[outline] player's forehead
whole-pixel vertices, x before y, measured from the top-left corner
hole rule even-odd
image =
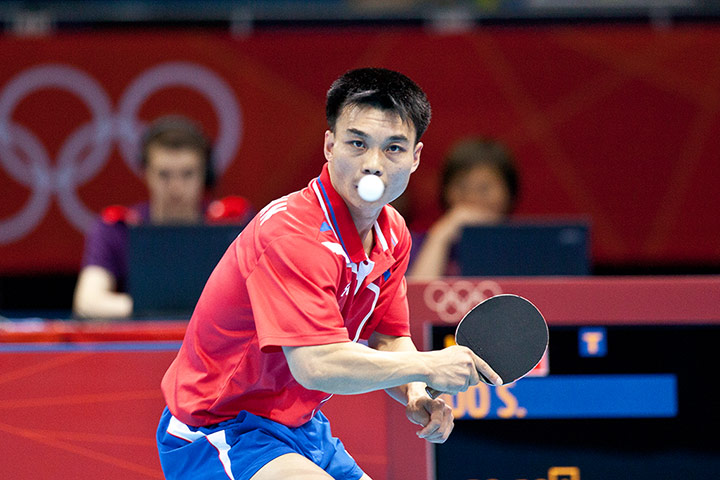
[[[368,105],[347,105],[341,111],[335,124],[336,133],[345,134],[352,134],[363,133],[381,139],[389,138],[406,141],[412,143],[415,139],[415,129],[410,120],[403,119],[395,110],[383,109]]]

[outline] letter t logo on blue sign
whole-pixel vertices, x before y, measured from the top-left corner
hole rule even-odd
[[[578,337],[579,343],[579,355],[582,357],[604,357],[607,353],[607,333],[605,328],[599,327],[587,327],[579,329]]]

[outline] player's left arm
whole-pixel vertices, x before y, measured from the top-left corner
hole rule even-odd
[[[452,410],[441,398],[433,399],[428,396],[425,390],[426,384],[421,382],[413,382],[400,386],[386,389],[387,393],[396,400],[406,406],[406,416],[410,421],[423,427],[415,433],[420,437],[432,443],[445,443],[453,428],[454,424]],[[410,337],[401,336],[401,337],[385,335],[375,332],[368,341],[369,346],[381,351],[416,351],[416,348]]]

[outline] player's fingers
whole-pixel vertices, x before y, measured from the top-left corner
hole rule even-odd
[[[428,411],[423,408],[421,409],[415,409],[409,410],[411,409],[406,410],[406,416],[412,423],[423,426],[426,426],[430,420],[430,415]]]
[[[427,438],[433,435],[440,427],[442,423],[442,412],[440,411],[430,413],[429,420],[426,425],[422,429],[417,432],[418,437],[423,438]]]
[[[434,435],[438,429],[440,425],[438,423],[431,420],[427,425],[417,432],[417,437],[425,439]]]
[[[501,377],[481,358],[473,354],[475,364],[477,371],[481,374],[493,384],[497,386],[502,385],[503,381]]]
[[[423,438],[432,443],[443,443],[449,436],[454,426],[452,411],[449,406],[442,401],[442,405],[436,405],[430,416],[430,420],[426,426],[416,434],[421,438]]]
[[[466,347],[461,347],[463,350],[465,355],[469,356],[462,359],[468,363],[463,363],[463,366],[467,368],[464,373],[464,384],[455,391],[449,392],[448,393],[466,392],[469,387],[477,384],[480,380],[479,372],[476,366],[476,359],[480,359],[472,351],[472,350]]]

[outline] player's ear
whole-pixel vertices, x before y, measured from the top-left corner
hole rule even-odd
[[[326,130],[324,140],[324,154],[327,161],[332,161],[333,157],[333,150],[335,141],[333,132],[330,130]]]
[[[412,166],[411,173],[416,171],[419,166],[420,162],[421,152],[424,146],[422,142],[418,142],[415,146],[413,153],[413,164]]]

